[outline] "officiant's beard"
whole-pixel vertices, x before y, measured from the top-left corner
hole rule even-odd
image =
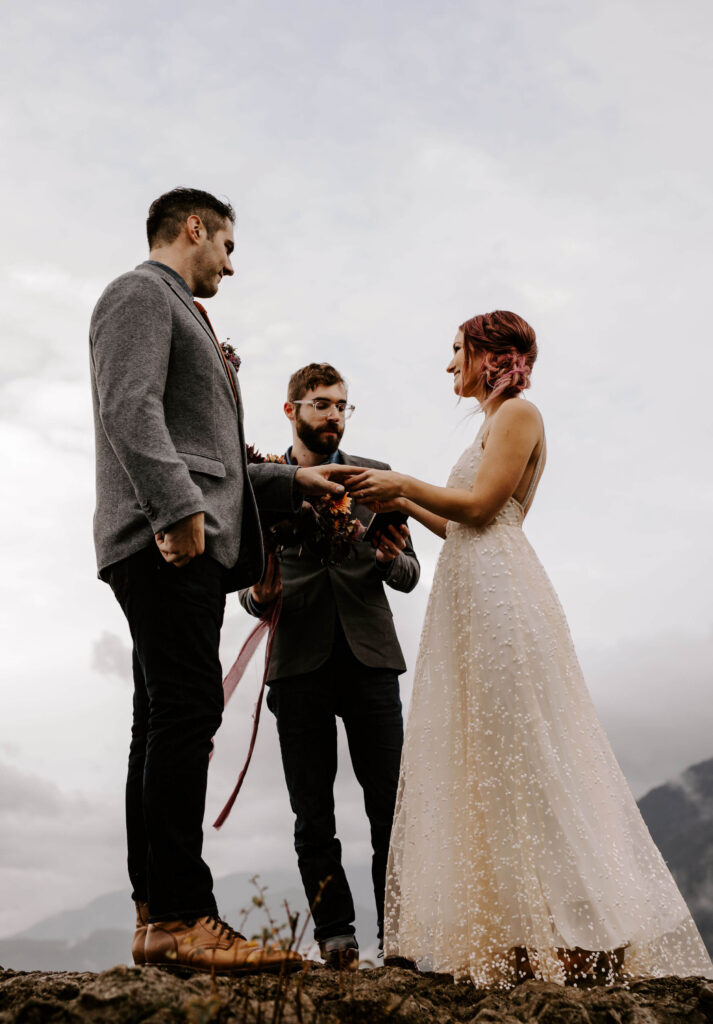
[[[296,431],[298,436],[307,449],[315,454],[332,455],[338,448],[345,428],[336,423],[325,424],[318,428],[311,427],[301,416],[298,411],[296,418]]]

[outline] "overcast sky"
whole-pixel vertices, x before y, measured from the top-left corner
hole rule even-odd
[[[91,309],[106,282],[146,258],[144,222],[152,198],[179,183],[227,195],[238,210],[236,272],[208,307],[217,332],[239,349],[248,438],[263,451],[284,451],[290,436],[281,410],[288,374],[310,360],[331,360],[347,378],[357,411],[349,423],[343,447],[439,483],[480,425],[453,397],[445,370],[456,325],[477,312],[512,308],[534,324],[541,349],[530,397],[543,410],[550,462],[526,528],[563,601],[596,705],[636,795],[713,754],[711,569],[711,353],[709,309],[713,165],[709,123],[711,7],[706,1],[480,0],[233,3],[206,9],[184,1],[42,4],[31,2],[5,10],[0,38],[2,219],[0,401],[3,709],[0,718],[0,934],[9,934],[52,912],[125,885],[122,804],[131,697],[128,631],[109,589],[95,579],[91,530],[94,480],[86,333]],[[252,772],[229,823],[207,839],[208,858],[217,873],[292,863],[292,828],[271,717],[266,711]],[[220,808],[243,757],[258,676],[254,671],[230,704],[211,770],[209,816]],[[408,662],[412,666],[438,542],[416,526],[413,537],[424,568],[418,591],[393,603]],[[348,861],[365,861],[369,848],[360,795],[346,769],[339,781],[339,822]],[[222,654],[227,669],[251,622],[230,598]]]

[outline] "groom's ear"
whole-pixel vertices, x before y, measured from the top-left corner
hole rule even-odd
[[[207,233],[202,220],[197,214],[191,214],[186,220],[184,225],[188,240],[193,244],[200,244],[203,236]]]
[[[295,418],[296,408],[294,404],[288,401],[286,401],[283,406],[283,409],[286,416],[290,421],[294,421]]]

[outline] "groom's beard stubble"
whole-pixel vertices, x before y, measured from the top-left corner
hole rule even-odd
[[[337,450],[344,431],[344,428],[335,423],[326,424],[318,428],[314,428],[308,425],[298,413],[296,419],[296,429],[298,436],[307,449],[316,454],[329,456]]]

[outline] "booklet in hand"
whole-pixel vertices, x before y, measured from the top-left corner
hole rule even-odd
[[[362,539],[366,541],[371,541],[379,534],[385,533],[389,536],[388,528],[392,525],[396,527],[406,524],[408,517],[404,512],[395,510],[382,513],[375,513],[369,522],[365,533]]]

